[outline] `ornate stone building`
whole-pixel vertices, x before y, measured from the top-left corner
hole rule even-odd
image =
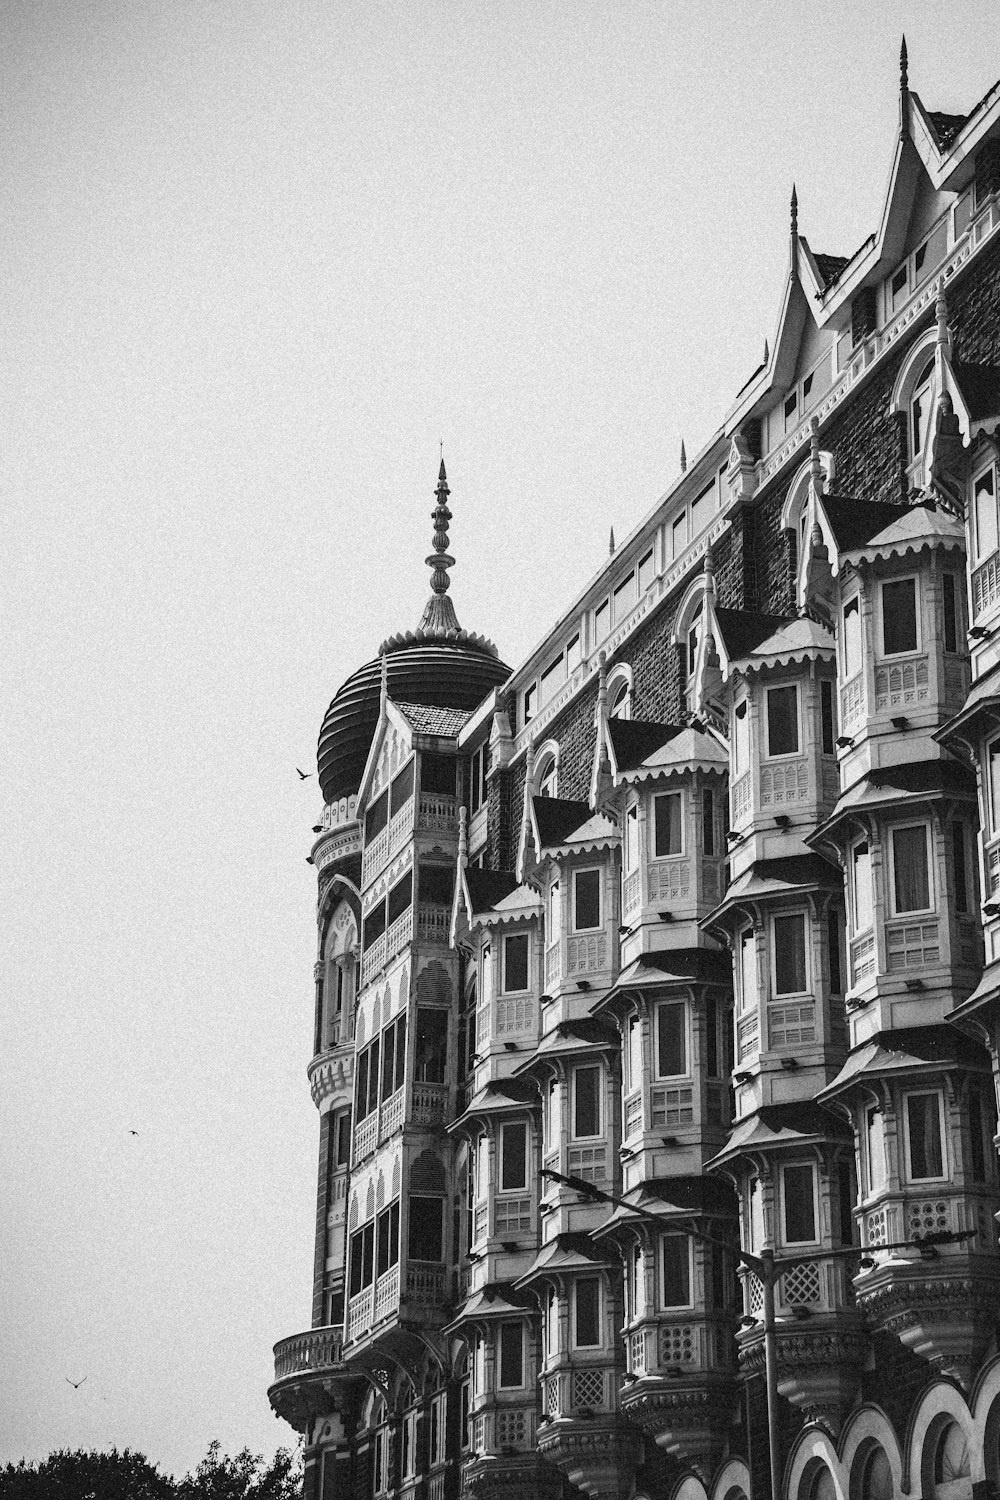
[[[716,434],[515,672],[487,641],[460,628],[448,592],[448,489],[443,463],[435,498],[431,597],[418,628],[392,638],[336,692],[319,736],[323,812],[311,853],[319,884],[314,1053],[307,1073],[321,1123],[312,1328],[278,1343],[271,1405],[305,1437],[307,1500],[605,1500],[983,1500],[1000,1495],[1000,1280],[997,1121],[1000,979],[1000,84],[963,116],[932,111],[909,89],[904,48],[894,166],[880,227],[850,256],[814,252],[801,230],[793,194],[787,284],[773,349],[732,401]]]

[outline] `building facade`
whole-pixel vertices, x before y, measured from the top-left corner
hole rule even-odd
[[[1000,990],[1000,83],[965,116],[930,111],[909,87],[904,47],[894,165],[879,229],[850,257],[812,251],[792,200],[787,282],[774,346],[729,407],[719,430],[529,657],[513,672],[487,640],[460,628],[449,593],[449,492],[443,462],[435,498],[431,596],[418,627],[391,638],[333,697],[318,743],[323,810],[310,856],[319,880],[314,1049],[307,1073],[320,1124],[312,1327],[277,1344],[271,1406],[305,1438],[307,1500],[666,1500],[983,1500],[1000,1495],[1000,1278],[997,1114]]]

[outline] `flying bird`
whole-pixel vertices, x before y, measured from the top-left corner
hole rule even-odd
[[[133,1136],[138,1136],[139,1132],[134,1129],[129,1129],[128,1133]]]
[[[79,1381],[75,1382],[68,1377],[64,1378],[73,1386],[74,1390],[78,1389],[85,1381],[89,1377],[85,1376]]]
[[[300,778],[304,780],[311,778],[312,773],[306,773],[297,767],[296,768],[297,772]]]

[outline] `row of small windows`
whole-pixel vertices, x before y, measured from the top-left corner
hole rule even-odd
[[[355,1107],[357,1120],[363,1120],[403,1086],[405,1076],[407,1020],[405,1012],[387,1025],[377,1037],[357,1053],[355,1077]],[[421,1006],[417,1008],[414,1071],[415,1082],[446,1082],[448,1011]]]

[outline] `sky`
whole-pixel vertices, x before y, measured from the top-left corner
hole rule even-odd
[[[268,1454],[296,1437],[267,1407],[273,1342],[309,1326],[318,1124],[305,1079],[312,1030],[315,877],[306,860],[320,808],[313,770],[317,729],[334,690],[391,632],[416,626],[428,592],[433,496],[441,441],[452,491],[452,594],[462,626],[492,636],[511,665],[523,659],[605,559],[611,525],[620,542],[677,477],[681,439],[692,456],[709,438],[773,334],[786,270],[790,186],[797,183],[800,227],[815,251],[848,255],[878,224],[895,139],[900,33],[908,37],[911,85],[929,108],[966,113],[1000,74],[994,2],[936,3],[648,3],[644,0],[369,0],[4,0],[0,8],[0,397],[0,639],[3,643],[0,904],[0,1463],[67,1447],[133,1446],[175,1474],[194,1467],[211,1440]]]

